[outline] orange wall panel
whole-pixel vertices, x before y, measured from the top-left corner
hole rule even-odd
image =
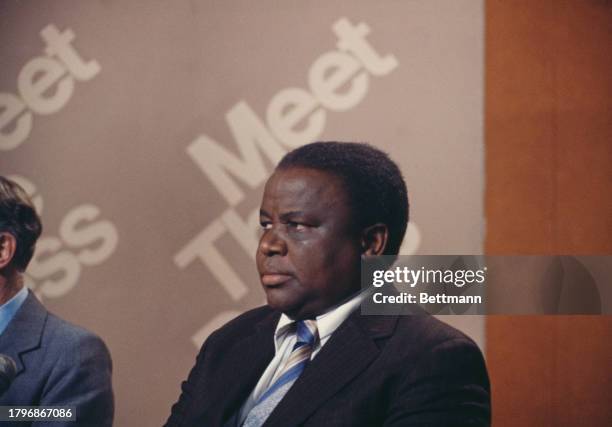
[[[612,254],[612,55],[608,54],[612,41],[612,3],[604,0],[578,1],[491,1],[486,1],[486,108],[485,121],[487,185],[485,206],[487,218],[486,252],[490,254]],[[487,321],[487,355],[493,390],[494,426],[543,426],[608,425],[612,419],[612,407],[609,403],[612,387],[612,318],[608,316],[522,316],[490,316]]]

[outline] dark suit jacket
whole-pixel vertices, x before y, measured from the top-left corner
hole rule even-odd
[[[111,426],[113,417],[113,397],[111,385],[111,361],[109,353],[102,340],[84,329],[70,324],[47,311],[31,292],[0,337],[0,353],[7,355],[15,361],[17,366],[17,375],[6,393],[0,396],[0,405],[65,406],[76,406],[76,422],[33,423],[36,426],[70,427],[93,426]],[[31,424],[25,422],[13,423],[4,423],[0,422],[0,426],[8,425],[25,427]]]
[[[485,426],[490,424],[489,382],[483,358],[477,346],[462,333],[430,316],[424,315],[402,316],[362,316],[357,310],[341,325],[306,368],[264,424],[270,427],[313,426]],[[188,378],[182,385],[182,394],[173,409],[166,427],[207,426],[222,426],[243,404],[274,355],[273,334],[280,315],[266,306],[243,314],[212,334],[205,343]]]

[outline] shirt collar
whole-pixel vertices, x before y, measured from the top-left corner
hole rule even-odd
[[[324,313],[316,317],[319,339],[323,340],[332,334],[349,316],[353,311],[357,309],[365,296],[365,292],[359,292],[348,300],[338,305],[331,308]],[[285,335],[292,327],[295,321],[283,313],[278,322],[275,332],[275,343],[277,350]]]
[[[28,288],[24,285],[21,290],[16,293],[12,298],[0,307],[0,334],[2,334],[26,299],[28,295]]]

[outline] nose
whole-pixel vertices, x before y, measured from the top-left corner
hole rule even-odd
[[[268,257],[276,255],[284,256],[287,252],[287,246],[285,241],[274,228],[268,229],[270,230],[265,230],[263,234],[260,239],[258,249],[260,253]]]

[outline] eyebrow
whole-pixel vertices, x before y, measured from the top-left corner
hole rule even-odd
[[[281,220],[285,220],[289,219],[293,217],[301,217],[305,216],[305,212],[301,211],[288,211],[290,212],[283,213],[279,216]]]
[[[304,216],[307,214],[303,211],[295,210],[297,211],[291,211],[283,213],[279,216],[281,220],[286,220],[289,218],[297,216]],[[260,209],[260,216],[268,217],[268,218],[272,216],[266,211],[262,209]]]

